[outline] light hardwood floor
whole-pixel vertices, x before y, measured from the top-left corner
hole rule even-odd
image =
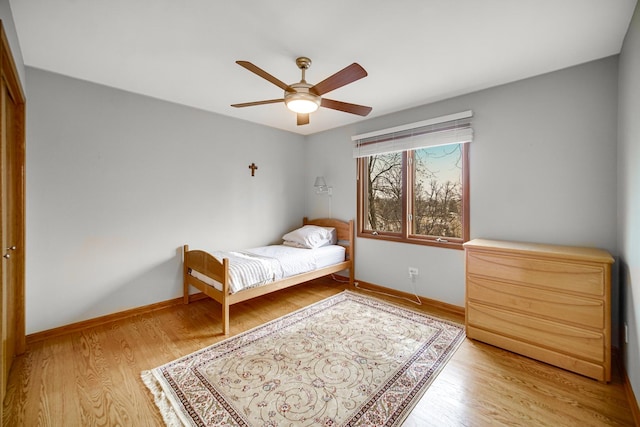
[[[4,409],[3,426],[163,426],[160,415],[140,378],[140,372],[160,365],[220,340],[220,307],[213,300],[205,299],[190,304],[172,307],[28,344],[26,354],[16,359],[10,375]],[[615,368],[612,383],[606,384],[467,339],[431,385],[406,422],[406,426],[486,426],[490,425],[557,426],[633,426],[633,420],[619,373]],[[231,336],[342,291],[346,286],[327,279],[320,279],[310,283],[231,306]],[[420,307],[395,299],[382,297],[390,301],[463,323],[464,319],[458,315],[425,306]]]

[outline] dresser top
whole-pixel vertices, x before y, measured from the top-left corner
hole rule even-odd
[[[494,240],[478,238],[467,242],[463,244],[465,249],[486,250],[514,253],[535,253],[552,258],[560,258],[609,263],[613,263],[614,259],[608,252],[602,249],[589,247],[567,246],[546,244],[508,241]]]

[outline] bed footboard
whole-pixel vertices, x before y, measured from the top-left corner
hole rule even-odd
[[[184,245],[183,250],[183,300],[185,304],[189,304],[190,300],[189,290],[190,286],[193,286],[208,296],[219,302],[222,306],[222,316],[223,334],[228,334],[229,328],[229,290],[228,277],[229,261],[226,257],[221,262],[207,252],[199,250],[189,250],[189,245]],[[222,285],[222,292],[195,277],[191,275],[191,271],[196,271],[218,282]]]

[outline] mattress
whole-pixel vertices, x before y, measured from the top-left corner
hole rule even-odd
[[[272,245],[253,248],[241,251],[223,252],[210,252],[213,256],[221,262],[223,258],[229,258],[229,283],[230,293],[234,293],[242,290],[267,284],[281,279],[327,267],[344,261],[346,249],[339,245],[331,245],[313,249],[296,248],[284,245]],[[220,283],[197,271],[191,270],[191,275],[221,291],[223,287]]]

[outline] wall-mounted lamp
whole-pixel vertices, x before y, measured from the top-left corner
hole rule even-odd
[[[317,195],[322,195],[327,194],[329,202],[329,213],[328,217],[331,218],[332,216],[331,212],[332,208],[332,187],[327,186],[324,176],[318,176],[315,181],[314,186]]]
[[[332,187],[327,186],[325,179],[323,176],[317,176],[314,185],[315,190],[317,194],[327,194],[332,197]]]

